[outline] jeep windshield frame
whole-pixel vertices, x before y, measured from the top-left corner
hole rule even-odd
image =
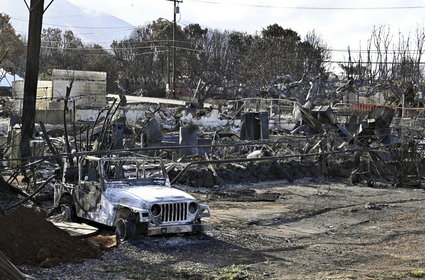
[[[149,157],[108,157],[106,158],[101,158],[99,162],[100,170],[100,174],[103,179],[105,187],[110,187],[122,185],[124,184],[130,186],[159,185],[164,186],[169,185],[169,180],[162,159]]]

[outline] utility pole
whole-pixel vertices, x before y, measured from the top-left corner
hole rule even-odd
[[[179,7],[177,5],[178,3],[182,3],[184,1],[182,0],[166,0],[168,1],[172,1],[173,3],[174,8],[173,11],[173,38],[172,43],[173,53],[173,57],[172,64],[173,62],[172,73],[172,94],[173,98],[175,96],[176,76],[176,69],[175,71],[176,63],[176,55],[175,38],[177,26],[176,21],[176,14],[179,13],[180,13]]]
[[[167,65],[166,69],[167,73],[167,98],[169,98],[170,94],[169,96],[171,83],[170,68],[170,57],[169,46],[167,46],[167,53],[166,51],[167,57]]]
[[[35,125],[36,101],[39,66],[39,60],[41,41],[42,21],[45,10],[52,4],[53,0],[47,5],[46,9],[44,7],[44,0],[31,0],[30,7],[25,0],[25,3],[30,12],[29,21],[27,54],[25,75],[24,90],[24,96],[22,114],[21,146],[21,157],[25,158],[30,156],[30,140],[33,136]]]

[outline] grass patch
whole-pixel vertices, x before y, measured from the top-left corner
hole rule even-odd
[[[410,274],[413,277],[419,278],[423,278],[425,275],[425,271],[423,270],[413,270],[415,271],[411,271]]]
[[[154,267],[156,268],[145,269],[139,270],[141,269],[135,269],[130,272],[127,276],[127,279],[136,280],[159,280],[180,279],[188,279],[193,280],[202,279],[202,278],[193,276],[188,273],[186,274],[174,271],[174,270],[167,268],[162,268]]]
[[[150,278],[150,276],[145,274],[139,273],[132,273],[127,276],[128,279],[139,280],[145,280],[152,279],[152,280],[155,278]]]
[[[392,280],[405,279],[409,274],[405,272],[400,272],[396,273],[386,273],[373,275],[369,275],[367,276],[373,279],[382,280]]]
[[[202,276],[204,275],[198,270],[200,269],[185,267],[177,267],[175,270],[175,275],[182,279],[193,280],[205,279],[206,278]]]
[[[163,270],[160,270],[153,269],[149,270],[142,270],[137,272],[135,271],[127,275],[127,279],[138,280],[150,280],[165,279],[169,279],[172,273],[169,273]]]
[[[352,275],[340,275],[336,276],[332,276],[328,278],[324,278],[324,279],[329,280],[352,280],[356,279],[356,277]]]
[[[232,265],[231,267],[225,268],[219,271],[219,274],[213,278],[211,279],[216,280],[241,280],[256,279],[256,275],[249,271],[249,267],[245,266],[238,266]]]

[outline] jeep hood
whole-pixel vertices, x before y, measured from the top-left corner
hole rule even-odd
[[[169,187],[157,186],[142,186],[138,187],[118,186],[117,187],[109,188],[105,190],[105,196],[110,202],[115,203],[119,203],[136,206],[140,207],[140,203],[148,203],[148,204],[174,201],[195,200],[195,198],[187,193],[177,189]]]

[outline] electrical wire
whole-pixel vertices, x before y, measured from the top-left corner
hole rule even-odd
[[[334,52],[340,52],[347,53],[349,52],[353,54],[359,53],[384,54],[392,55],[396,54],[407,53],[412,54],[423,53],[423,50],[392,50],[394,49],[388,50],[357,50],[349,49],[351,50],[337,49],[328,49],[329,51]],[[112,48],[102,48],[102,50],[117,50],[121,49],[125,50],[130,48],[131,49],[143,49],[155,47],[161,47],[159,44],[154,46],[131,46],[128,48],[124,47]],[[168,42],[172,42],[173,40],[149,40],[147,41],[141,41],[136,43],[143,43]],[[105,43],[109,42],[89,42],[85,44],[87,45],[98,44]],[[84,50],[80,48],[64,48],[60,47],[63,51],[64,49],[71,50]],[[191,44],[187,41],[180,41],[176,40],[176,42],[183,44]],[[60,42],[62,41],[42,41],[42,43],[53,43]],[[57,47],[46,46],[43,48],[55,48]],[[168,47],[172,48],[173,46],[164,45],[163,47]],[[191,49],[189,50],[202,51],[197,49]],[[178,48],[185,49],[182,47],[175,47]]]
[[[141,44],[146,43],[146,44],[150,43],[165,42],[173,42],[172,38],[168,40],[147,40],[137,41],[137,44]],[[105,43],[109,43],[111,42],[99,41],[94,41],[90,42],[85,42],[85,44],[98,44]],[[50,43],[63,42],[60,40],[50,40],[48,41],[42,40],[42,43]],[[189,44],[191,43],[187,41],[175,40],[174,41],[174,42],[179,43]],[[96,34],[94,33],[85,33],[88,34]],[[79,34],[81,34],[80,32]]]
[[[414,50],[410,49],[406,50],[396,50],[392,49],[388,50],[357,50],[349,49],[351,50],[337,49],[327,49],[332,52],[359,53],[364,53],[379,54],[377,53],[385,54],[385,53],[389,55],[409,53],[410,54],[423,53],[423,50]],[[121,50],[134,49],[146,49],[156,47],[165,47],[174,48],[170,45],[162,45],[140,46],[131,46],[129,47],[103,48],[101,50],[118,50],[123,49]],[[173,42],[173,40],[148,40],[144,41],[137,42],[137,44],[143,43],[147,44],[152,43]],[[61,50],[85,50],[81,48],[64,48],[60,47]],[[176,48],[191,50],[198,51],[203,51],[198,49],[180,47],[176,46]],[[187,41],[176,40],[174,41],[183,44],[191,44]],[[42,44],[47,43],[51,43],[62,42],[60,41],[42,41]],[[87,45],[103,43],[108,43],[106,42],[90,42],[85,44]],[[42,48],[57,48],[50,46],[42,46]],[[122,43],[117,43],[120,44]]]
[[[310,6],[279,6],[269,5],[253,4],[249,4],[237,3],[239,4],[228,2],[222,2],[206,0],[186,0],[192,2],[204,3],[209,4],[228,5],[248,7],[259,8],[285,9],[308,10],[389,10],[412,9],[424,9],[425,6],[392,6],[370,7],[322,7],[314,6],[316,7]]]
[[[43,25],[58,27],[63,27],[81,29],[100,29],[111,30],[115,29],[120,30],[131,30],[136,28],[138,28],[134,26],[128,27],[130,26],[98,26],[94,27],[84,26],[79,26],[65,25],[57,24],[43,23]],[[11,17],[11,19],[21,21],[28,22],[28,20],[26,19]]]
[[[69,50],[82,51],[86,51],[88,55],[97,55],[110,56],[114,54],[108,53],[95,53],[95,51],[102,51],[100,50],[90,50],[82,48],[68,49],[55,48],[51,48],[48,50],[58,51]],[[405,64],[402,62],[394,62],[390,61],[386,62],[382,61],[365,61],[359,63],[362,65],[396,65]],[[338,64],[346,64],[351,63],[356,65],[360,62],[356,61],[350,61],[336,60],[324,60],[316,59],[319,60],[323,63]],[[158,51],[146,52],[142,52],[131,54],[135,56],[139,56],[151,54],[165,53],[169,50],[156,50]],[[177,50],[207,53],[209,52],[205,50],[194,49],[175,46],[174,48]],[[279,60],[284,61],[303,61],[306,59],[300,58],[279,58]],[[414,62],[418,65],[425,65],[425,62]],[[127,48],[121,48],[117,50],[124,50]],[[173,48],[173,46],[167,46],[167,48]],[[247,55],[237,55],[240,56],[247,57]],[[108,50],[115,50],[113,49],[105,49]]]

